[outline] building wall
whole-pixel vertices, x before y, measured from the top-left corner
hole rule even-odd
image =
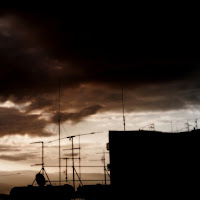
[[[199,195],[199,181],[200,176],[199,172],[200,166],[199,162],[200,150],[200,131],[196,130],[189,133],[167,133],[147,131],[109,131],[110,164],[111,183],[114,193],[142,198],[151,197],[158,199],[162,197],[171,198],[176,196],[180,198],[180,196],[184,197],[187,195]]]

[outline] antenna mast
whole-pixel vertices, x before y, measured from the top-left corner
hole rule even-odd
[[[122,90],[122,101],[123,115],[123,119],[124,131],[126,130],[125,127],[125,121],[124,108],[124,100],[123,87]]]
[[[187,131],[189,132],[190,130],[190,125],[188,121],[188,119],[186,123],[185,123]]]
[[[41,143],[42,145],[42,163],[41,164],[31,165],[34,166],[41,165],[42,167],[39,173],[41,172],[44,177],[45,173],[48,180],[48,181],[51,185],[51,182],[49,178],[47,173],[44,168],[44,142],[42,141],[38,141],[40,142],[34,142],[29,144],[36,144]],[[35,183],[36,179],[35,179],[32,184],[33,185]]]
[[[59,133],[59,185],[61,185],[61,157],[60,153],[61,155],[60,150],[60,77],[59,79],[59,104],[58,115],[58,119]]]
[[[195,128],[198,129],[198,119],[196,119],[195,122],[196,125]]]

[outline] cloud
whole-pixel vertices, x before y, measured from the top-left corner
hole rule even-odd
[[[28,154],[25,153],[20,153],[22,154],[8,155],[3,155],[5,154],[0,155],[0,160],[15,161],[24,161],[30,158],[31,157],[35,157],[35,155],[33,154],[28,153],[30,154],[26,153]]]
[[[20,147],[15,146],[15,147],[8,145],[0,145],[0,152],[12,152],[21,151]]]
[[[68,26],[69,19],[65,16],[64,12],[45,10],[5,9],[2,15],[0,15],[0,91],[0,102],[5,102],[9,100],[17,104],[30,102],[30,104],[24,108],[26,112],[18,118],[22,121],[33,121],[34,126],[39,128],[39,132],[44,129],[47,121],[38,118],[36,115],[30,115],[33,111],[37,110],[53,115],[51,122],[57,122],[57,115],[55,114],[58,109],[58,82],[59,76],[61,81],[61,120],[66,121],[79,122],[89,116],[101,111],[121,111],[121,87],[124,86],[125,106],[127,112],[134,112],[154,110],[169,110],[185,108],[189,105],[198,106],[200,98],[199,89],[200,89],[199,78],[200,73],[199,66],[199,51],[193,52],[181,35],[157,33],[150,33],[150,31],[115,31],[109,32],[102,29],[101,31],[72,31]],[[24,134],[31,131],[30,135],[39,135],[41,134],[31,132],[32,127],[27,123],[30,127],[28,131],[28,126],[20,131],[19,128],[11,128],[11,134]],[[4,123],[8,123],[10,119],[5,119]],[[5,124],[2,129],[5,135]],[[16,124],[13,120],[9,122]]]
[[[37,115],[28,115],[25,113],[20,112],[16,109],[12,108],[0,108],[0,137],[7,135],[24,135],[28,134],[31,136],[41,136],[46,137],[51,135],[49,132],[45,131],[45,128],[47,124],[47,121],[43,119],[39,119],[39,116]]]
[[[91,115],[95,114],[104,107],[100,106],[102,105],[95,105],[88,107],[84,108],[78,112],[71,113],[67,113],[61,112],[60,115],[61,122],[68,121],[70,120],[71,121],[74,123],[76,123]],[[58,114],[54,115],[52,119],[51,119],[53,123],[59,122],[58,121]]]

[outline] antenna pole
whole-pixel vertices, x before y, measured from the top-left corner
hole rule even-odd
[[[125,127],[125,121],[124,108],[124,100],[123,87],[122,90],[122,101],[123,115],[123,119],[124,131],[126,130]]]
[[[66,183],[68,182],[67,169],[68,165],[67,167],[67,162],[68,158],[62,158],[66,160],[66,169],[65,173],[66,177],[65,175]]]
[[[44,168],[44,143],[42,141],[42,170],[43,168],[42,173],[44,176],[44,170],[43,172]]]
[[[59,132],[59,185],[61,185],[61,158],[60,153],[61,155],[60,146],[60,77],[59,80],[59,107],[58,118]]]
[[[196,129],[198,129],[198,119],[195,120],[196,125]]]
[[[188,133],[190,130],[189,129],[189,125],[188,120],[186,126],[187,124]]]
[[[105,186],[107,184],[106,181],[106,170],[105,157],[105,151],[103,151],[103,155],[104,167],[104,174],[105,182]]]
[[[81,180],[81,151],[80,148],[81,150],[80,143],[80,134],[79,137],[79,176]]]
[[[42,163],[41,164],[37,164],[37,165],[41,165],[42,167],[39,173],[41,172],[43,176],[46,174],[46,176],[48,180],[48,181],[50,184],[51,186],[51,182],[49,178],[47,173],[44,168],[44,142],[42,141],[38,142],[34,142],[29,144],[34,144],[41,143],[42,145]],[[35,179],[32,184],[33,185],[35,183],[36,179]]]
[[[67,182],[67,178],[68,180],[67,173],[67,157],[66,160],[66,184]]]
[[[75,175],[74,171],[75,173],[74,166],[74,152],[73,139],[74,137],[73,136],[71,137],[72,143],[72,161],[73,175],[73,186],[75,190]]]

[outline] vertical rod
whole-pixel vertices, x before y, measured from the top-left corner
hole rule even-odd
[[[44,171],[44,143],[42,141],[42,168]]]
[[[104,165],[104,174],[105,182],[105,186],[107,184],[106,181],[106,170],[105,157],[105,151],[103,151],[103,155]]]
[[[68,180],[67,175],[67,157],[66,160],[66,184],[67,182],[67,178]]]
[[[74,167],[74,152],[73,141],[73,137],[71,137],[72,141],[72,161],[73,175],[73,186],[75,190],[75,180]]]
[[[59,133],[59,185],[61,185],[61,157],[60,153],[61,155],[60,144],[60,77],[59,80],[59,106],[58,119]]]
[[[124,131],[126,130],[125,127],[125,121],[124,108],[124,100],[123,87],[122,90],[122,101],[123,115],[123,119]]]
[[[196,129],[198,129],[198,119],[195,120],[196,125]]]
[[[186,128],[188,129],[188,133],[190,131],[189,126],[188,119],[186,125],[187,127]]]
[[[81,155],[80,148],[81,148],[80,145],[80,134],[79,137],[79,176],[81,180],[81,156],[80,153]]]

